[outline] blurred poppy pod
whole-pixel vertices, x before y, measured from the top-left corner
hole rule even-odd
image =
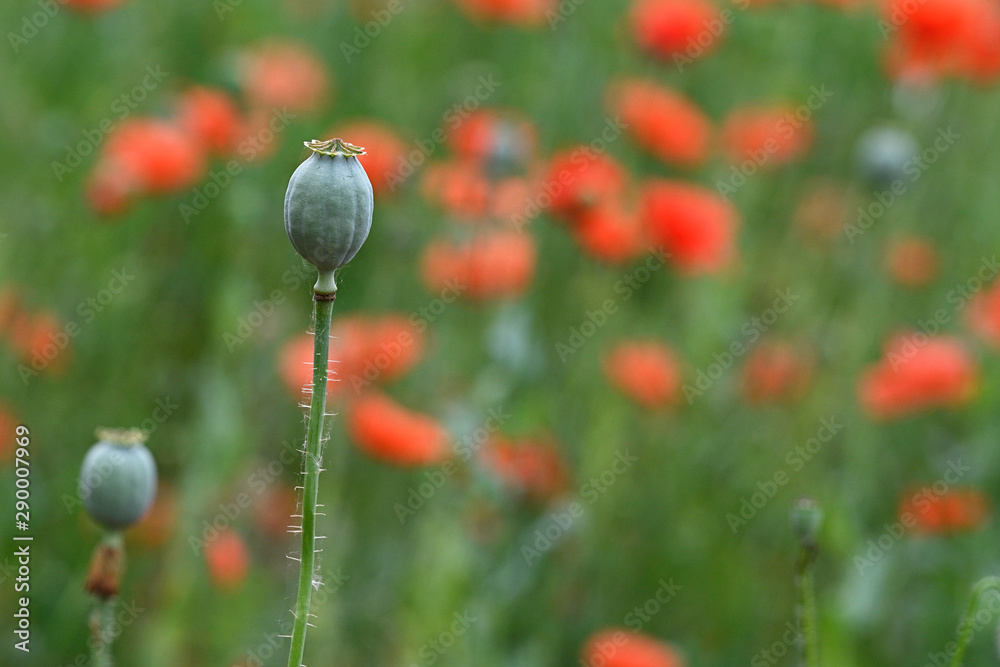
[[[858,142],[856,159],[863,178],[871,186],[879,188],[887,188],[905,176],[904,169],[918,155],[919,147],[915,139],[910,133],[892,126],[883,126],[870,129],[863,134]]]
[[[482,166],[491,177],[498,178],[522,172],[534,157],[536,138],[534,126],[517,112],[497,109],[482,109],[473,112],[451,130],[448,136],[449,147],[461,161],[472,161]]]
[[[790,512],[790,521],[792,532],[802,545],[806,547],[814,546],[822,523],[823,515],[822,510],[816,501],[810,498],[801,498],[796,500]]]
[[[373,191],[371,183],[358,158],[365,150],[337,139],[305,142],[312,154],[295,170],[290,179],[285,198],[284,219],[286,232],[295,250],[318,269],[320,274],[315,290],[321,293],[336,293],[336,285],[333,278],[333,271],[347,264],[354,257],[368,237],[373,215]]]
[[[79,494],[89,515],[109,530],[116,531],[128,528],[141,518],[151,506],[156,492],[157,480],[157,471],[154,459],[143,443],[144,435],[137,429],[124,430],[102,429],[98,432],[99,442],[90,448],[83,461],[79,477]]]

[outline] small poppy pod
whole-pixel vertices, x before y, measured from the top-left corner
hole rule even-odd
[[[331,140],[304,142],[313,153],[295,170],[290,179],[284,203],[284,219],[286,232],[295,250],[320,271],[316,288],[317,293],[336,293],[336,286],[333,276],[333,271],[349,263],[357,253],[369,235],[373,213],[373,187],[358,158],[365,150],[336,138]]]
[[[79,492],[88,513],[92,518],[109,530],[117,531],[130,527],[144,515],[150,507],[155,496],[157,484],[157,469],[154,459],[144,444],[144,435],[137,429],[123,430],[101,429],[97,435],[99,442],[91,447],[82,463],[79,480]]]

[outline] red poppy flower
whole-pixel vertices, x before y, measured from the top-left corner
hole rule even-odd
[[[645,234],[637,213],[627,210],[620,202],[607,202],[581,213],[572,231],[580,246],[590,255],[599,260],[609,263],[623,263],[633,260],[643,252],[645,245]]]
[[[898,239],[890,245],[886,258],[886,267],[891,278],[899,284],[908,287],[920,287],[928,284],[934,280],[938,271],[938,254],[933,244],[928,240],[918,237],[906,237]]]
[[[674,648],[649,636],[622,629],[606,629],[592,636],[583,647],[581,664],[587,667],[686,667],[686,661]]]
[[[357,120],[343,125],[327,134],[339,137],[353,144],[365,148],[366,154],[358,157],[371,181],[376,195],[384,195],[392,192],[395,186],[404,180],[400,173],[400,166],[405,159],[407,147],[391,128],[384,124],[375,121]]]
[[[98,12],[113,9],[124,3],[124,0],[62,0],[66,6],[72,9],[87,12]]]
[[[722,132],[723,151],[730,162],[739,165],[748,161],[759,167],[769,167],[789,162],[804,154],[811,145],[814,132],[811,120],[796,115],[796,110],[791,107],[765,108],[752,108],[746,107],[732,111],[724,122]]]
[[[626,171],[614,160],[607,155],[596,153],[585,145],[556,154],[551,160],[540,187],[539,201],[548,202],[544,204],[551,214],[564,220],[572,220],[585,210],[606,201],[618,198],[623,193],[626,183]]]
[[[385,462],[403,466],[416,466],[429,465],[446,459],[450,453],[450,445],[447,433],[443,427],[430,417],[406,409],[385,396],[375,393],[369,393],[356,400],[348,414],[348,428],[352,438],[359,448],[368,454]]]
[[[202,177],[205,171],[204,153],[195,139],[177,125],[162,120],[137,118],[124,121],[109,135],[104,146],[103,157],[104,167],[124,172],[116,175],[135,192],[141,194],[161,194],[179,191],[192,186]]]
[[[478,234],[469,241],[456,245],[446,241],[431,242],[425,250],[422,261],[422,277],[427,288],[434,293],[449,290],[479,300],[518,296],[526,290],[534,275],[536,252],[534,241],[530,235],[511,231],[486,231]]]
[[[638,44],[643,50],[664,58],[675,56],[691,59],[697,58],[712,50],[725,28],[725,23],[717,6],[707,0],[635,0],[631,14],[632,31]]]
[[[10,336],[11,344],[19,353],[23,359],[32,369],[39,370],[45,369],[58,372],[64,369],[71,355],[70,340],[64,330],[64,326],[55,314],[45,312],[34,314],[23,312],[17,315],[11,327]]]
[[[456,5],[469,15],[478,20],[494,21],[526,26],[538,25],[544,22],[548,12],[555,8],[556,0],[455,0]]]
[[[651,341],[629,341],[618,344],[604,360],[604,371],[609,380],[614,386],[644,407],[654,409],[666,407],[676,403],[680,392],[681,382],[681,366],[674,353],[666,346],[660,343]]]
[[[896,335],[888,342],[883,359],[863,373],[858,390],[863,408],[874,418],[883,419],[895,418],[932,407],[956,407],[966,402],[973,396],[977,381],[977,370],[971,357],[960,340],[947,336],[929,337],[921,332]]]
[[[549,440],[521,439],[516,442],[501,436],[493,436],[481,450],[480,461],[508,487],[534,501],[544,502],[557,497],[566,490],[569,477],[565,464],[555,443]]]
[[[245,54],[242,72],[242,84],[247,97],[253,105],[264,110],[286,109],[293,112],[306,112],[315,111],[326,102],[332,86],[328,73],[321,59],[310,50],[296,42],[273,42],[259,47]]]
[[[795,399],[801,396],[808,386],[812,375],[812,358],[791,344],[780,342],[762,342],[753,348],[747,358],[742,377],[743,395],[749,404],[763,404]]]
[[[422,184],[422,193],[430,201],[436,204],[460,221],[481,220],[487,215],[490,199],[490,183],[478,165],[471,162],[452,161],[433,165],[426,170]]]
[[[981,80],[993,80],[1000,71],[1000,10],[991,0],[927,0],[915,4],[900,0],[890,0],[883,5],[883,23],[891,28],[889,35],[893,38],[888,55],[888,64],[891,73],[898,77],[933,77],[952,74],[968,76]]]
[[[206,542],[204,553],[210,579],[213,585],[222,590],[232,590],[238,588],[244,580],[249,570],[250,560],[247,548],[241,536],[235,532],[227,529],[220,532],[212,539]]]
[[[899,516],[904,525],[912,523],[915,531],[932,534],[949,533],[972,530],[983,525],[989,512],[987,498],[979,491],[972,489],[936,489],[932,487],[925,487],[906,494],[899,507]]]
[[[692,274],[717,272],[729,264],[736,256],[735,237],[738,220],[737,210],[714,192],[699,186],[664,180],[654,180],[645,184],[642,190],[640,212],[647,234],[654,245],[661,245],[680,271]]]
[[[991,286],[983,289],[975,294],[969,303],[966,312],[966,321],[971,330],[989,344],[1000,349],[1000,281]]]
[[[609,105],[627,127],[627,131],[639,145],[663,161],[683,167],[692,167],[701,164],[708,156],[712,130],[709,120],[694,104],[680,94],[652,82],[636,80],[626,80],[611,87]]]
[[[235,102],[227,92],[221,90],[203,87],[193,87],[183,92],[178,105],[177,120],[179,125],[198,141],[204,151],[223,156],[232,154],[241,139],[244,126],[244,120]]]

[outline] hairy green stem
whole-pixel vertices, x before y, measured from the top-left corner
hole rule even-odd
[[[804,545],[798,564],[797,581],[800,595],[801,615],[801,625],[804,641],[805,664],[809,667],[819,667],[818,617],[813,570],[813,564],[816,558],[816,547]]]
[[[301,540],[299,580],[288,664],[289,667],[301,667],[304,653],[305,640],[315,573],[315,523],[317,506],[319,475],[321,467],[321,451],[326,405],[330,329],[335,292],[326,295],[316,292],[314,296],[314,324],[315,334],[314,345],[312,394],[304,454],[304,486],[301,513]]]
[[[95,667],[113,667],[113,661],[111,653],[111,646],[113,639],[108,631],[114,622],[114,616],[115,598],[104,600],[97,599],[90,618],[90,627],[92,639],[91,644],[91,664]]]
[[[967,609],[959,626],[956,650],[948,667],[961,667],[968,644],[971,640],[974,630],[974,617],[979,605],[982,594],[991,589],[1000,590],[1000,577],[990,576],[982,579],[974,585]]]

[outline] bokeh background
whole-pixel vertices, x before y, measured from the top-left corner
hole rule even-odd
[[[126,535],[128,558],[115,656],[121,665],[284,665],[296,573],[294,519],[304,425],[301,388],[308,379],[311,269],[296,256],[282,231],[282,196],[309,139],[339,136],[364,147],[377,202],[371,237],[342,273],[334,316],[332,422],[321,485],[322,580],[306,650],[309,665],[797,665],[796,543],[788,514],[797,497],[813,497],[824,510],[816,569],[823,665],[941,664],[972,583],[998,568],[996,520],[1000,299],[998,286],[1000,8],[991,0],[728,2],[724,0],[390,0],[161,3],[138,0],[3,2],[0,68],[0,353],[2,664],[89,665],[85,568],[102,532],[80,507],[75,478],[97,427],[143,427],[159,467],[160,489],[151,513]],[[19,423],[31,430],[31,652],[14,651],[13,429]],[[992,598],[971,646],[968,664],[994,664]],[[627,643],[606,651],[617,628]]]

